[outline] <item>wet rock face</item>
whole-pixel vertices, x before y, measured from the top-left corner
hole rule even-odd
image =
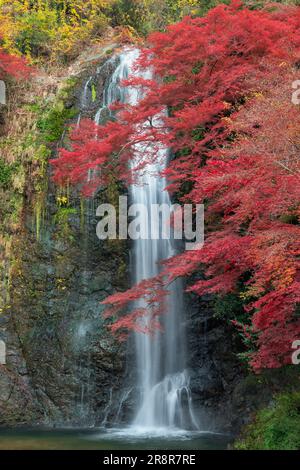
[[[41,224],[39,240],[36,239],[34,216],[29,196],[25,204],[23,231],[16,240],[15,255],[17,263],[12,273],[10,290],[11,300],[5,315],[1,315],[0,336],[7,344],[7,364],[0,367],[0,425],[34,424],[65,425],[69,424],[83,426],[101,423],[111,413],[106,404],[111,403],[112,409],[116,409],[125,371],[126,347],[114,339],[107,329],[107,322],[102,317],[103,306],[99,302],[115,291],[128,288],[128,248],[126,243],[100,242],[96,235],[97,220],[95,216],[96,208],[100,202],[107,202],[105,190],[101,191],[94,200],[81,200],[76,190],[70,193],[67,206],[58,203],[56,190],[49,177],[44,219]],[[82,117],[93,117],[101,104],[105,83],[114,66],[114,61],[109,61],[104,67],[99,64],[92,65],[80,75],[75,88],[68,98],[66,106],[79,108]],[[63,220],[60,216],[63,210],[69,210]],[[84,98],[82,91],[87,87]]]
[[[187,329],[189,344],[189,368],[191,375],[191,388],[194,406],[197,412],[201,429],[205,430],[228,433],[236,435],[245,424],[249,423],[255,411],[269,403],[272,395],[271,389],[258,376],[249,374],[247,368],[242,366],[237,354],[243,351],[243,347],[239,340],[235,331],[223,320],[214,318],[212,297],[208,295],[201,298],[195,295],[190,295],[188,304]]]

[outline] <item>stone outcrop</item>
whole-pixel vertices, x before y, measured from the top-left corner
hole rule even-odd
[[[36,213],[32,204],[30,174],[24,200],[22,228],[14,239],[13,255],[15,261],[9,266],[10,274],[8,289],[10,298],[3,309],[0,322],[0,339],[5,341],[7,348],[7,364],[0,367],[0,425],[44,424],[49,425],[75,425],[82,426],[102,423],[108,413],[107,404],[118,398],[118,393],[125,369],[125,348],[111,336],[101,315],[101,300],[116,290],[126,288],[128,281],[128,250],[126,244],[101,243],[96,236],[96,226],[95,209],[100,201],[106,200],[107,194],[103,191],[93,200],[83,200],[75,190],[69,194],[67,204],[60,201],[48,170],[44,207],[40,210],[37,235]],[[66,108],[77,108],[82,117],[93,117],[100,105],[106,80],[113,70],[114,63],[108,61],[105,52],[96,59],[86,57],[81,69],[76,67],[76,84],[65,100]],[[51,146],[55,158],[56,147],[68,143],[66,139]],[[89,77],[92,77],[83,97],[83,92]]]

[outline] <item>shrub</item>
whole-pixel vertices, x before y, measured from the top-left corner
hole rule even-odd
[[[274,403],[269,407],[258,412],[254,423],[248,426],[245,432],[245,436],[235,444],[235,449],[246,450],[296,450],[300,449],[300,392],[293,392],[280,395],[276,397]]]
[[[0,186],[5,187],[7,187],[9,184],[11,180],[12,172],[13,171],[11,166],[7,165],[7,164],[1,157],[0,159]]]
[[[43,117],[39,120],[37,125],[43,137],[46,142],[54,142],[58,140],[61,136],[63,132],[66,121],[70,119],[76,115],[76,110],[72,109],[74,108],[69,109],[65,108],[63,100],[59,100],[53,107],[48,110]]]
[[[56,34],[57,16],[55,11],[47,9],[44,10],[30,11],[18,19],[19,25],[19,31],[15,39],[17,48],[24,54],[29,54],[35,57],[42,55],[49,55],[51,51],[51,45]]]

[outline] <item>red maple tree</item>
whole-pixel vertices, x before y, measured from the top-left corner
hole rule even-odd
[[[201,18],[189,18],[169,27],[167,32],[152,34],[139,60],[139,67],[153,67],[155,80],[129,79],[127,85],[144,87],[144,97],[137,106],[119,105],[118,120],[99,127],[87,120],[71,136],[72,150],[62,150],[59,158],[53,161],[55,179],[59,184],[68,181],[82,185],[84,191],[91,194],[101,184],[105,184],[111,171],[117,171],[122,180],[132,181],[128,166],[137,142],[151,142],[153,150],[148,159],[155,158],[160,144],[169,147],[175,156],[165,172],[169,182],[168,190],[183,193],[182,202],[206,203],[207,236],[203,249],[192,252],[186,252],[164,263],[165,268],[158,278],[109,297],[104,303],[108,305],[107,315],[119,313],[135,299],[145,297],[150,307],[121,315],[112,327],[114,331],[136,327],[136,317],[152,311],[154,320],[161,311],[156,307],[162,294],[161,286],[180,276],[187,276],[205,267],[205,279],[188,288],[198,294],[239,292],[239,282],[247,276],[243,296],[249,321],[246,334],[254,335],[257,350],[250,353],[252,368],[275,367],[291,362],[292,341],[300,336],[300,323],[297,308],[299,304],[299,157],[299,109],[291,103],[292,81],[298,78],[300,59],[300,7],[279,6],[270,10],[250,11],[235,0],[230,6],[220,5]],[[161,119],[158,126],[142,126],[146,120],[153,124],[155,116],[167,108],[170,113]],[[102,171],[95,174],[94,181],[87,183],[88,170],[100,166]],[[138,168],[148,163],[141,158]],[[237,325],[245,331],[245,326]]]
[[[28,66],[25,59],[21,57],[6,53],[0,46],[0,79],[4,80],[6,76],[10,76],[16,78],[16,79],[27,78],[32,72]],[[0,38],[1,41],[1,35]]]

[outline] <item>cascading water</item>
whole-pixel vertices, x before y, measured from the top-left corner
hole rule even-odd
[[[163,322],[165,331],[162,333],[158,331],[153,335],[135,333],[135,340],[138,380],[137,387],[139,389],[141,398],[132,427],[136,433],[141,433],[161,430],[165,433],[177,428],[184,429],[194,429],[198,428],[193,412],[188,373],[185,369],[185,335],[183,323],[183,314],[184,310],[181,281],[175,281],[169,288],[169,294],[167,300],[168,307]],[[132,252],[132,282],[136,283],[154,276],[159,273],[159,261],[173,256],[176,252],[171,240],[161,238],[156,240],[148,239],[139,239],[134,241]],[[103,103],[95,118],[96,123],[101,122],[107,115],[109,105],[118,100],[135,105],[141,97],[137,89],[130,87],[125,88],[121,86],[121,81],[132,75],[140,73],[134,69],[133,65],[139,54],[138,49],[126,49],[119,57],[119,62],[105,89]],[[171,204],[168,193],[165,189],[166,181],[156,175],[162,170],[168,159],[168,149],[160,149],[159,160],[164,163],[147,164],[147,169],[141,177],[138,185],[133,184],[130,189],[132,203],[142,204],[148,208],[148,215],[152,204]],[[146,159],[149,148],[138,147],[139,155],[143,151]],[[144,71],[143,78],[151,78],[151,71]],[[147,222],[159,224],[159,221],[150,220]],[[137,307],[145,307],[142,300]],[[162,234],[163,227],[156,227]],[[148,318],[141,320],[147,324]]]
[[[128,77],[128,68],[123,64],[121,60],[118,66],[115,70],[112,75],[109,79],[104,89],[102,105],[97,112],[94,119],[95,123],[98,124],[110,117],[111,113],[109,107],[112,104],[117,101],[124,101],[125,97],[124,89],[120,85],[120,80]],[[117,59],[113,56],[108,62],[112,62]],[[107,66],[107,61],[103,66]],[[102,67],[98,71],[100,74]]]

